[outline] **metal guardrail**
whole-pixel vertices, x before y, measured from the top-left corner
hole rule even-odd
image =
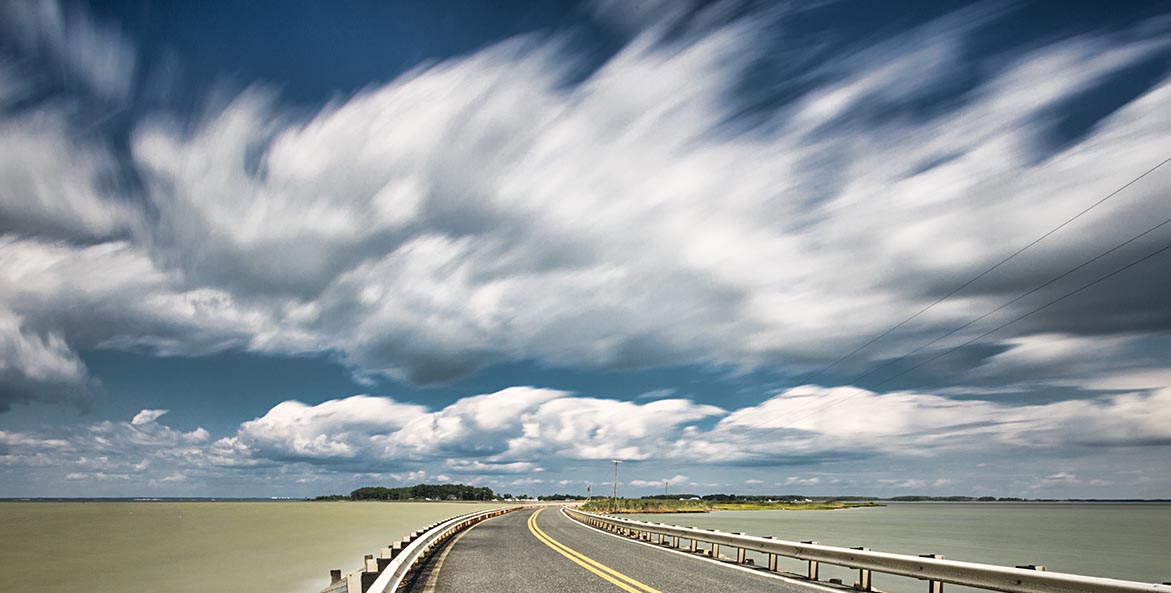
[[[381,550],[378,557],[366,555],[363,569],[343,576],[340,570],[331,571],[331,584],[320,593],[394,593],[410,573],[432,549],[460,531],[484,520],[517,510],[523,507],[503,507],[458,516],[426,527]]]
[[[768,570],[776,572],[778,556],[808,562],[807,579],[818,581],[818,564],[825,563],[858,570],[858,579],[853,588],[860,591],[873,591],[872,572],[910,577],[928,581],[930,593],[940,593],[943,582],[1008,593],[1171,593],[1171,584],[1153,584],[1045,571],[1043,567],[1006,567],[976,563],[945,560],[935,555],[917,556],[877,552],[862,548],[845,548],[819,545],[815,542],[794,542],[762,537],[639,521],[585,512],[565,506],[562,511],[575,520],[600,529],[677,549],[681,548],[680,540],[688,540],[688,551],[720,557],[719,546],[727,546],[737,550],[736,563],[746,564],[746,550],[768,554]],[[699,542],[709,544],[709,550],[699,550]]]

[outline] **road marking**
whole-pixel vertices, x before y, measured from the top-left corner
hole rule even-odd
[[[579,527],[588,530],[632,544],[639,545],[702,562],[710,563],[725,568],[740,571],[758,577],[780,581],[785,583],[828,593],[842,593],[841,589],[833,588],[819,582],[810,582],[799,576],[795,578],[781,573],[768,572],[758,568],[752,568],[719,560],[706,556],[692,554],[686,550],[660,546],[649,542],[634,540],[581,522],[571,517],[562,509],[561,514]]]
[[[662,592],[638,581],[600,563],[568,547],[547,535],[536,523],[536,519],[543,509],[539,509],[530,516],[528,524],[531,533],[540,541],[555,551],[592,573],[630,593],[662,593]]]
[[[436,589],[439,574],[445,560],[453,547],[470,531],[480,524],[478,521],[457,535],[445,548],[439,557],[431,570],[423,589],[423,593],[434,593]]]

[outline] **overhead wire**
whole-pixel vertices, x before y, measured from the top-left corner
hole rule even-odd
[[[1041,311],[1138,265],[1171,250],[1171,242],[1127,264],[1078,287],[998,326],[947,350],[942,351],[869,387],[869,390],[873,390],[941,358],[964,348]],[[862,393],[855,393],[854,395],[834,401],[805,415],[789,422],[798,422],[858,396]],[[819,397],[824,398],[844,388],[838,387]],[[1155,228],[1171,223],[1170,219]],[[897,360],[905,359],[909,353]],[[1133,241],[1137,236],[1126,242]]]
[[[1127,182],[1042,235],[925,307],[813,374],[802,379],[802,383],[808,384],[811,380],[898,329],[974,283],[1030,248],[1034,246],[1170,162],[1170,156]],[[1021,294],[989,311],[895,358],[889,360],[873,369],[846,381],[846,385],[852,385],[908,358],[950,336],[1069,276],[1074,273],[1171,223],[1171,219],[1167,219],[1094,256],[1078,265]],[[1013,321],[960,346],[946,351],[869,388],[875,389],[909,372],[1006,327]],[[846,386],[839,386],[818,397],[829,397]],[[1089,287],[1085,286],[1072,293],[1065,295],[1062,299]],[[810,417],[806,414],[795,421]],[[1155,253],[1139,261],[1145,261]],[[1102,281],[1105,277],[1097,280],[1093,284]],[[1038,312],[1033,310],[1025,316]],[[813,412],[820,412],[823,408]]]
[[[1022,247],[1000,260],[913,314],[880,333],[828,365],[803,378],[801,382],[808,383],[882,339],[949,299],[1044,240],[1080,218],[1170,162],[1171,155],[1098,200]]]

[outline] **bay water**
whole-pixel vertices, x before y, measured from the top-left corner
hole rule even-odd
[[[1052,571],[1155,583],[1171,581],[1171,503],[1014,503],[906,502],[877,507],[816,511],[720,511],[704,514],[662,514],[630,516],[642,520],[803,541],[815,540],[822,544],[843,547],[867,546],[876,551],[910,554],[941,554],[948,559],[1008,566],[1041,565]],[[926,584],[917,580],[874,574],[874,586],[885,591],[919,593],[926,590]],[[822,579],[841,578],[846,585],[855,582],[857,572],[822,565]],[[805,564],[792,560],[782,563],[781,569],[804,574]],[[952,587],[944,589],[958,591],[971,589]]]
[[[0,571],[8,588],[45,592],[86,591],[92,593],[152,591],[186,592],[314,593],[328,584],[328,569],[359,569],[362,557],[429,523],[494,505],[459,503],[239,502],[0,502]],[[632,518],[841,546],[867,546],[878,551],[912,554],[939,553],[950,559],[1003,565],[1040,564],[1053,571],[1153,582],[1171,581],[1171,503],[892,503],[888,506],[828,511],[719,511],[707,514],[636,515]],[[875,587],[896,593],[921,593],[927,585],[915,580],[875,574]],[[822,565],[822,579],[838,577],[849,585],[856,572]],[[803,563],[782,561],[783,570],[804,572]]]
[[[249,593],[315,593],[329,584],[329,569],[339,568],[347,572],[361,567],[363,555],[373,553],[417,529],[450,517],[500,505],[462,503],[364,502],[0,502],[0,590],[58,593],[84,591],[88,593],[129,593],[151,591],[174,593],[209,593],[245,591]]]

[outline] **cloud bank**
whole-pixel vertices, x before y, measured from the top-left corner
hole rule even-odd
[[[1092,400],[1014,407],[983,401],[959,401],[924,393],[884,393],[805,386],[783,391],[757,405],[730,411],[681,399],[669,399],[639,404],[529,387],[517,387],[464,399],[435,411],[383,397],[355,396],[310,406],[296,401],[282,402],[261,417],[241,423],[235,434],[215,438],[202,428],[183,433],[160,422],[167,410],[143,410],[129,422],[101,422],[61,432],[0,432],[0,473],[26,472],[32,479],[9,482],[4,495],[18,495],[43,480],[63,479],[93,488],[105,483],[134,483],[162,492],[221,491],[238,481],[257,479],[278,490],[312,494],[333,484],[336,489],[365,481],[458,480],[506,489],[526,483],[580,490],[607,477],[610,458],[627,459],[623,488],[657,491],[665,479],[674,486],[708,491],[729,486],[759,491],[828,486],[830,478],[800,475],[827,461],[860,460],[870,467],[833,483],[865,493],[881,492],[883,488],[974,488],[970,475],[937,464],[956,459],[1042,458],[1051,467],[1068,467],[1066,474],[1101,476],[1075,482],[1024,472],[1032,481],[998,486],[1000,495],[1027,495],[1054,486],[1098,496],[1139,473],[1148,476],[1143,493],[1167,487],[1157,452],[1171,442],[1171,389],[1128,393]],[[880,482],[883,468],[902,463],[919,464],[945,476],[919,484]],[[738,484],[710,483],[667,471],[679,467],[736,475],[740,468],[756,470],[753,476],[776,476],[772,482],[755,478]],[[809,407],[836,400],[849,401],[830,413],[809,415]],[[1111,465],[1117,453],[1127,451],[1131,462],[1122,468]]]

